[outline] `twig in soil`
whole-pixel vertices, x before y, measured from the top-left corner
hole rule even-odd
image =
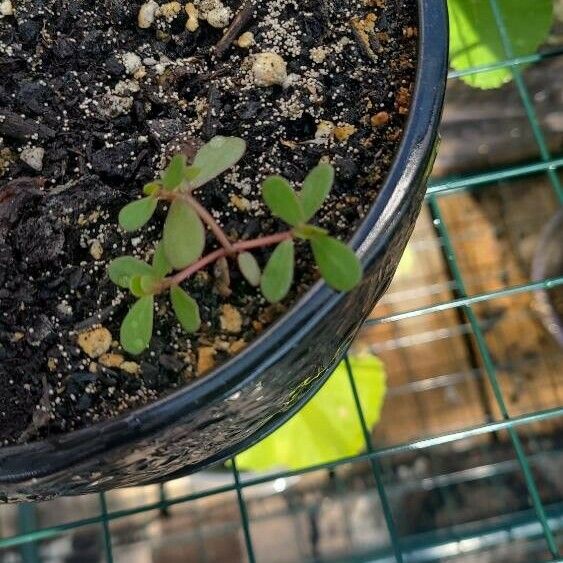
[[[217,117],[220,113],[221,107],[221,99],[219,91],[215,83],[211,82],[209,85],[207,100],[207,111],[204,122],[202,134],[204,139],[207,141],[216,135],[218,125],[217,122]]]
[[[369,37],[365,30],[362,26],[357,18],[353,18],[349,21],[353,34],[353,36],[360,48],[364,53],[369,58],[374,62],[377,62],[378,58],[376,54],[373,50],[371,46],[369,41]]]
[[[244,0],[243,4],[224,34],[215,47],[215,53],[217,58],[221,58],[230,47],[235,39],[250,20],[252,17],[254,9],[254,2],[251,0]]]
[[[26,140],[35,135],[39,138],[51,138],[55,136],[56,132],[49,127],[30,119],[24,119],[19,115],[7,110],[0,110],[0,134],[20,140]]]

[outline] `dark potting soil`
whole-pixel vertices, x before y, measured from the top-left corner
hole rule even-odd
[[[407,116],[416,64],[417,22],[415,0],[262,0],[255,3],[253,16],[236,35],[249,31],[217,58],[213,49],[240,8],[241,0],[197,0],[187,7],[177,2],[143,4],[139,28],[140,0],[5,0],[0,3],[0,327],[0,445],[21,443],[82,427],[152,400],[199,376],[242,349],[310,287],[317,277],[307,250],[299,245],[294,290],[281,305],[271,306],[231,268],[229,284],[217,270],[202,271],[185,285],[200,304],[203,326],[196,335],[185,335],[175,322],[164,299],[159,300],[151,349],[137,357],[129,357],[118,347],[119,324],[132,300],[109,281],[105,271],[110,260],[126,253],[149,259],[162,224],[162,214],[140,233],[125,234],[116,227],[119,208],[139,195],[142,185],[154,177],[170,155],[219,134],[244,137],[249,151],[238,167],[196,193],[234,241],[276,232],[286,228],[268,213],[260,199],[260,183],[267,174],[280,173],[299,185],[307,172],[322,159],[332,161],[337,171],[336,187],[316,221],[344,240],[349,238],[375,198],[396,151]],[[253,55],[276,51],[287,63],[287,75],[275,78],[278,83],[259,85]],[[270,250],[257,254],[263,262]],[[210,236],[207,251],[216,244]],[[187,22],[187,10],[196,15]]]

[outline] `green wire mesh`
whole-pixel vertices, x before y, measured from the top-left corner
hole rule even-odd
[[[432,181],[428,188],[426,202],[441,243],[441,251],[452,276],[453,297],[445,301],[371,318],[365,323],[368,327],[420,318],[446,311],[456,311],[475,347],[479,360],[491,388],[498,418],[491,415],[485,422],[456,430],[382,447],[375,444],[363,414],[350,362],[346,359],[347,371],[365,441],[365,451],[359,455],[295,471],[279,471],[262,475],[242,475],[232,459],[232,482],[193,491],[188,494],[170,496],[165,485],[159,487],[158,499],[137,506],[116,510],[108,504],[108,494],[99,494],[98,511],[94,514],[58,525],[39,526],[34,505],[17,506],[17,533],[4,533],[0,526],[0,562],[19,561],[30,563],[50,560],[40,553],[39,542],[57,538],[76,530],[97,526],[100,532],[100,551],[107,562],[120,561],[115,557],[111,526],[125,519],[143,515],[166,518],[176,506],[189,505],[197,513],[197,501],[228,494],[236,496],[246,560],[252,563],[260,560],[254,547],[254,533],[246,494],[252,488],[323,471],[335,476],[335,489],[342,492],[347,486],[336,470],[342,467],[365,463],[378,497],[390,544],[367,555],[348,555],[342,558],[335,557],[330,561],[407,561],[450,560],[446,549],[453,541],[461,552],[477,539],[484,547],[500,540],[518,542],[524,537],[539,544],[545,561],[562,561],[556,534],[563,529],[563,502],[544,504],[528,449],[522,442],[522,432],[540,423],[559,422],[563,415],[563,406],[511,415],[503,389],[498,377],[498,369],[475,307],[480,304],[541,290],[550,290],[563,284],[563,277],[532,281],[483,292],[475,293],[468,290],[466,276],[460,265],[460,254],[452,240],[452,234],[441,205],[443,197],[474,190],[492,183],[539,175],[546,176],[559,205],[563,204],[563,191],[558,173],[563,164],[563,157],[551,154],[522,73],[522,65],[531,65],[563,55],[562,48],[515,58],[498,0],[489,0],[507,57],[503,62],[450,73],[450,79],[506,68],[510,70],[538,149],[539,159],[534,162]],[[500,518],[491,524],[479,523],[472,526],[451,527],[447,533],[422,532],[411,537],[401,534],[388,485],[389,465],[392,457],[415,452],[422,452],[480,437],[498,436],[505,433],[512,448],[516,466],[530,501],[530,509],[518,511],[506,518]],[[448,505],[448,488],[440,489],[444,505]],[[317,561],[317,555],[303,554],[303,561]],[[500,477],[493,473],[490,481],[501,486]],[[449,483],[465,477],[453,473]],[[343,526],[353,526],[347,520]]]

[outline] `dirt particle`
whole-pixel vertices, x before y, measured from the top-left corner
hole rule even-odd
[[[0,3],[0,17],[4,17],[13,15],[14,13],[14,9],[11,0],[2,0]]]
[[[263,52],[253,56],[252,71],[254,77],[254,81],[257,86],[263,87],[267,87],[275,85],[283,85],[287,78],[287,64],[281,56],[272,52]]]
[[[31,147],[23,150],[20,155],[20,159],[31,168],[36,171],[39,172],[43,169],[43,159],[45,154],[45,150],[40,147]]]
[[[200,375],[212,369],[215,365],[215,358],[216,352],[214,348],[209,346],[199,347],[198,352],[197,371],[198,375]]]
[[[99,363],[105,367],[112,368],[119,367],[124,363],[124,358],[122,355],[114,353],[106,353],[101,355],[99,359]]]
[[[90,358],[97,358],[104,354],[110,349],[112,341],[112,336],[109,330],[104,327],[97,327],[81,333],[78,336],[78,345]]]
[[[98,261],[102,258],[104,250],[102,245],[99,240],[94,240],[91,244],[89,250],[90,254],[94,259]]]
[[[190,32],[195,32],[199,27],[199,12],[195,5],[190,2],[185,7],[185,11],[188,18],[186,22],[186,29]]]
[[[389,114],[385,111],[381,111],[370,118],[370,122],[373,128],[374,127],[380,127],[388,123],[390,119],[390,118]]]
[[[151,27],[154,22],[156,15],[156,13],[159,9],[159,5],[153,0],[149,0],[149,1],[141,5],[138,14],[138,26],[143,29],[147,29]]]
[[[229,304],[224,304],[221,309],[220,320],[221,328],[227,332],[232,334],[236,334],[240,332],[242,327],[242,318],[240,313],[238,309],[233,306]]]
[[[247,346],[247,342],[242,339],[240,339],[230,343],[229,348],[229,354],[234,355],[238,353],[242,350]]]
[[[137,375],[140,371],[140,365],[135,362],[129,361],[125,361],[123,362],[122,362],[120,366],[119,366],[122,371],[131,375]]]
[[[250,48],[254,43],[254,34],[251,32],[244,32],[235,42],[235,43],[239,48],[246,49]]]
[[[334,127],[334,135],[337,140],[341,142],[344,142],[348,140],[350,136],[354,134],[357,130],[355,126],[350,124],[343,124],[345,125]]]

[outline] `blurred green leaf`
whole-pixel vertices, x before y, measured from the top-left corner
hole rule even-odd
[[[321,163],[311,170],[304,180],[302,189],[298,195],[301,202],[305,221],[309,221],[322,206],[331,190],[334,180],[334,168],[329,164]]]
[[[108,267],[108,274],[111,281],[120,287],[129,289],[132,276],[150,275],[153,271],[150,265],[132,256],[124,256],[116,259],[111,262]]]
[[[253,471],[266,471],[274,469],[298,469],[326,463],[357,454],[365,449],[365,441],[349,380],[346,365],[342,362],[314,398],[285,424],[265,439],[236,457],[237,466],[242,470]],[[378,358],[371,356],[350,357],[350,364],[366,424],[371,429],[379,420],[386,390],[384,366]]]
[[[287,240],[282,242],[276,247],[267,263],[261,278],[261,290],[265,298],[272,303],[278,302],[286,296],[292,283],[294,270],[294,244],[292,240]]]
[[[171,205],[163,229],[163,238],[164,250],[167,258],[172,267],[178,270],[184,268],[197,260],[201,255],[204,249],[205,243],[205,231],[202,222],[194,209],[184,201],[177,199]]]
[[[164,249],[164,245],[161,240],[156,246],[152,261],[152,267],[156,275],[160,277],[164,277],[172,271],[172,267],[167,258]]]
[[[360,262],[352,249],[340,241],[334,238],[325,235],[316,237],[311,240],[311,244],[315,260],[322,276],[328,285],[339,291],[349,291],[358,284],[361,279],[362,274],[362,270]]]
[[[150,182],[143,187],[143,193],[148,196],[150,196],[154,194],[161,188],[161,184],[157,182]]]
[[[489,65],[501,62],[507,58],[489,0],[448,0],[450,27],[450,63],[453,68],[460,71],[477,66]],[[533,54],[546,39],[552,24],[553,16],[553,0],[497,0],[501,10],[506,30],[512,44],[514,57]],[[464,76],[462,80],[472,86],[484,89],[497,88],[510,80],[512,76],[510,67],[506,67],[490,71]]]
[[[250,285],[256,287],[260,284],[261,270],[254,256],[248,252],[243,252],[238,255],[237,260],[239,268],[241,272]]]
[[[171,158],[170,162],[164,171],[162,177],[162,181],[163,187],[167,190],[172,190],[180,186],[184,180],[186,165],[186,160],[184,155],[180,154],[176,154]]]
[[[199,150],[193,162],[193,168],[199,170],[196,176],[190,179],[190,185],[194,188],[201,186],[218,176],[236,164],[242,157],[246,149],[246,144],[244,140],[236,137],[229,137],[217,136],[213,138]]]
[[[301,204],[298,197],[287,180],[280,176],[270,176],[263,182],[262,192],[263,198],[273,215],[277,216],[290,225],[295,226],[305,221],[305,216]]]
[[[130,203],[121,209],[119,216],[119,223],[122,228],[127,231],[134,231],[145,225],[153,215],[157,205],[157,199],[149,196]]]
[[[186,293],[183,289],[178,286],[173,286],[170,290],[170,295],[173,309],[180,324],[188,333],[195,333],[200,327],[201,323],[198,304],[195,300]]]
[[[136,355],[144,351],[149,345],[152,337],[154,309],[154,296],[146,296],[137,300],[131,308],[122,323],[120,333],[120,340],[123,347],[127,352]]]

